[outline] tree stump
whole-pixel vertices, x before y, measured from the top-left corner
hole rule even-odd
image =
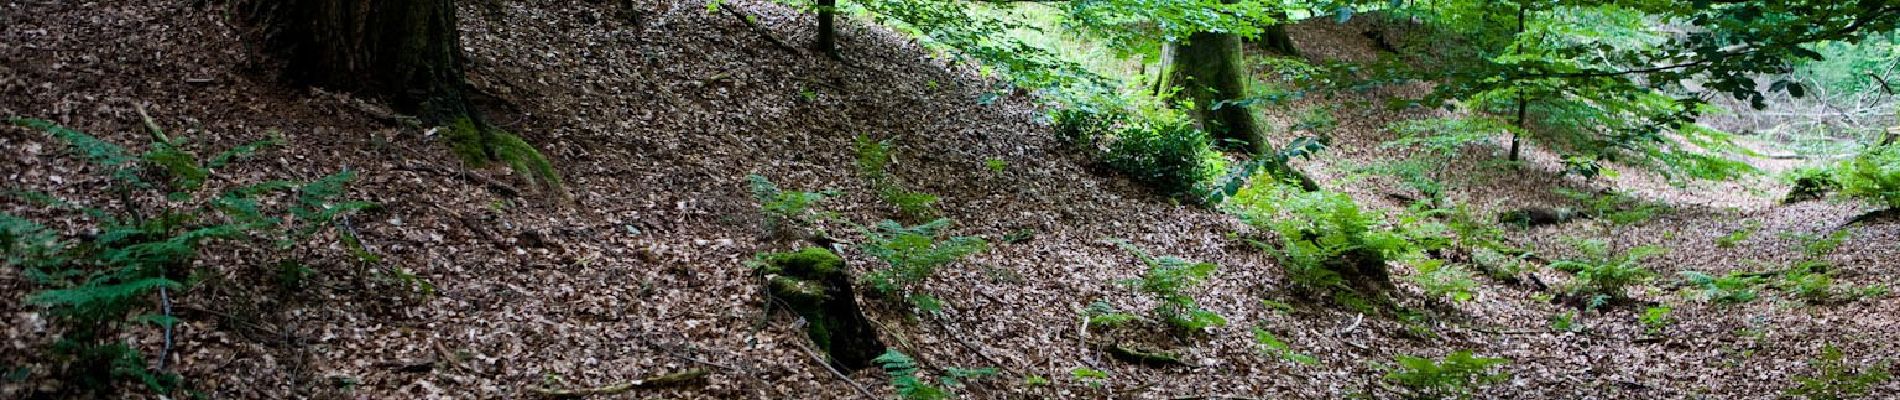
[[[769,294],[805,320],[808,335],[817,347],[826,353],[834,367],[844,371],[851,371],[872,366],[872,360],[885,351],[885,346],[877,337],[876,332],[863,315],[842,258],[830,251],[820,247],[808,247],[794,252],[769,254],[763,257],[761,270],[766,276],[766,283]]]

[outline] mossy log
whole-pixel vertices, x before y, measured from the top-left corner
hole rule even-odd
[[[766,276],[767,289],[773,299],[782,303],[805,320],[808,335],[817,347],[828,355],[833,366],[841,370],[850,371],[870,367],[873,359],[885,351],[885,347],[877,337],[875,330],[862,314],[842,258],[830,251],[819,247],[808,247],[794,252],[768,254],[763,257],[761,270]]]
[[[1159,350],[1150,350],[1118,344],[1107,348],[1107,352],[1114,358],[1125,362],[1150,366],[1183,366],[1187,365],[1177,354]]]

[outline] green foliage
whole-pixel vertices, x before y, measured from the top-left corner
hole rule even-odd
[[[1261,347],[1261,352],[1292,362],[1305,365],[1316,365],[1319,361],[1316,357],[1292,351],[1290,346],[1268,330],[1258,327],[1253,327],[1253,333],[1256,341]]]
[[[1472,290],[1477,284],[1471,271],[1455,264],[1447,264],[1443,260],[1431,259],[1418,259],[1413,264],[1419,273],[1409,278],[1431,295],[1448,297],[1455,302],[1463,302],[1472,299]]]
[[[1008,167],[1008,163],[1004,160],[999,158],[991,158],[985,160],[984,167],[993,173],[1000,175],[1005,173]]]
[[[1790,170],[1782,175],[1782,180],[1791,185],[1790,191],[1785,198],[1785,202],[1790,202],[1817,199],[1824,197],[1828,193],[1837,191],[1841,189],[1841,184],[1832,168],[1807,166]]]
[[[1744,303],[1755,300],[1758,296],[1756,288],[1762,284],[1762,278],[1754,275],[1738,271],[1734,271],[1718,277],[1697,271],[1682,271],[1681,273],[1687,284],[1699,289],[1699,298],[1703,301],[1710,301],[1720,304],[1731,304]]]
[[[1795,387],[1786,390],[1785,395],[1811,400],[1840,400],[1862,398],[1876,385],[1889,380],[1891,376],[1885,363],[1869,366],[1853,367],[1846,364],[1844,355],[1840,348],[1830,344],[1823,347],[1822,354],[1810,364],[1815,368],[1815,375],[1795,377]]]
[[[443,128],[448,131],[444,136],[451,145],[452,149],[463,161],[475,166],[483,166],[493,162],[503,162],[513,170],[521,172],[524,179],[531,185],[544,185],[557,190],[564,187],[563,179],[544,154],[518,136],[491,126],[486,126],[464,116],[453,121]]]
[[[1868,147],[1852,159],[1844,162],[1835,168],[1841,192],[1845,196],[1864,198],[1890,208],[1900,207],[1900,143]]]
[[[1307,192],[1277,184],[1268,179],[1258,179],[1242,189],[1228,203],[1229,209],[1255,228],[1272,233],[1280,239],[1277,245],[1259,245],[1272,249],[1288,270],[1293,281],[1305,287],[1323,290],[1347,289],[1347,268],[1358,263],[1379,263],[1417,250],[1405,232],[1379,225],[1380,215],[1364,212],[1346,194],[1330,192]]]
[[[829,196],[825,193],[783,190],[768,179],[759,175],[748,175],[746,178],[755,199],[760,202],[765,219],[762,223],[762,228],[769,233],[779,232],[784,229],[811,225],[820,220],[829,217],[829,213],[815,211],[815,205]]]
[[[1196,128],[1191,118],[1184,114],[1147,103],[1131,104],[1121,100],[1095,100],[1101,103],[1059,109],[1052,114],[1058,130],[1065,137],[1095,153],[1105,164],[1167,195],[1203,195],[1206,185],[1225,170],[1223,157],[1211,146],[1208,134]]]
[[[911,357],[894,349],[891,349],[873,360],[890,376],[890,383],[897,393],[899,399],[908,400],[940,400],[953,398],[952,394],[945,388],[933,385],[926,380],[918,376],[919,368]]]
[[[938,213],[933,206],[939,201],[937,196],[906,189],[900,180],[888,172],[894,158],[889,141],[877,141],[865,136],[858,136],[855,141],[858,168],[861,175],[865,177],[883,200],[898,208],[899,214],[909,221],[919,221],[935,218]]]
[[[1551,330],[1558,332],[1577,332],[1582,328],[1577,323],[1577,314],[1572,311],[1562,313],[1550,315],[1549,320]]]
[[[1205,281],[1218,266],[1212,263],[1196,262],[1173,256],[1154,257],[1141,249],[1123,241],[1117,241],[1116,244],[1140,259],[1149,268],[1140,279],[1125,280],[1121,283],[1158,298],[1159,302],[1154,312],[1161,320],[1182,331],[1195,332],[1214,327],[1226,326],[1227,321],[1220,315],[1200,307],[1194,298],[1182,291]]]
[[[1652,335],[1661,333],[1672,321],[1671,317],[1669,316],[1672,311],[1671,307],[1661,306],[1653,306],[1645,309],[1643,313],[1639,316],[1639,321],[1645,328],[1645,332]]]
[[[1099,388],[1103,386],[1110,375],[1104,371],[1083,367],[1071,369],[1072,377],[1092,387]]]
[[[1396,357],[1397,365],[1384,378],[1411,390],[1415,398],[1458,398],[1463,399],[1470,398],[1473,393],[1473,385],[1501,382],[1509,378],[1508,373],[1492,372],[1495,368],[1511,362],[1507,359],[1478,357],[1468,350],[1461,350],[1450,354],[1436,361],[1430,359],[1403,355]]]
[[[168,393],[182,385],[182,378],[169,372],[149,370],[139,352],[119,339],[128,322],[151,323],[168,330],[179,320],[167,314],[153,314],[152,294],[184,289],[178,280],[207,244],[218,241],[256,241],[284,248],[303,242],[346,215],[370,207],[367,202],[339,200],[354,175],[347,171],[304,183],[272,181],[232,189],[210,196],[195,196],[214,168],[258,150],[269,142],[259,142],[219,154],[206,163],[152,126],[153,149],[134,159],[120,146],[42,120],[16,119],[12,123],[41,130],[68,144],[81,158],[105,168],[114,181],[109,189],[131,200],[130,190],[158,188],[148,182],[166,182],[168,202],[118,204],[111,210],[87,207],[39,193],[14,191],[9,194],[57,213],[77,213],[93,224],[88,234],[68,236],[16,215],[0,213],[0,248],[5,254],[5,266],[18,268],[36,290],[26,301],[41,308],[60,329],[53,349],[70,381],[88,390],[109,390],[119,381],[136,381],[155,393]],[[261,207],[259,198],[280,192],[295,192],[294,200],[281,207]],[[353,251],[362,251],[348,232],[339,232]]]
[[[1084,316],[1087,324],[1091,326],[1113,328],[1141,319],[1138,316],[1120,311],[1112,305],[1102,301],[1097,301],[1086,307]]]
[[[880,222],[875,229],[866,231],[866,241],[862,247],[865,253],[885,262],[888,267],[875,270],[861,278],[876,292],[886,295],[903,297],[925,311],[934,311],[938,308],[936,300],[928,295],[916,293],[911,289],[933,275],[937,268],[988,248],[988,243],[979,238],[961,236],[945,238],[943,232],[952,222],[947,219],[940,219],[927,223],[908,227],[889,220]]]
[[[1753,236],[1759,229],[1761,225],[1759,221],[1748,221],[1743,227],[1735,230],[1717,239],[1716,244],[1718,248],[1734,248],[1738,243],[1746,240]]]
[[[1552,268],[1574,274],[1572,284],[1565,289],[1569,294],[1586,297],[1593,308],[1610,300],[1627,298],[1626,287],[1642,283],[1655,274],[1641,263],[1643,259],[1664,253],[1665,249],[1655,246],[1638,246],[1618,254],[1612,252],[1607,243],[1601,240],[1591,239],[1576,243],[1582,258],[1561,260],[1549,264]]]

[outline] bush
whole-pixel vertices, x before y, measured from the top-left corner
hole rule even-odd
[[[1204,196],[1208,183],[1222,174],[1226,168],[1224,158],[1211,146],[1209,136],[1195,127],[1192,119],[1185,115],[1159,106],[1133,106],[1120,103],[1106,103],[1065,108],[1056,111],[1053,116],[1058,132],[1065,138],[1094,152],[1107,165],[1154,189],[1171,196]]]
[[[1193,297],[1181,292],[1205,281],[1218,266],[1212,263],[1196,262],[1173,256],[1155,257],[1132,245],[1117,241],[1119,246],[1134,254],[1149,268],[1140,279],[1126,280],[1120,283],[1157,297],[1160,302],[1154,311],[1157,316],[1172,326],[1183,331],[1193,332],[1213,327],[1225,326],[1227,322],[1221,315],[1201,308]]]
[[[11,195],[56,213],[75,214],[98,224],[83,235],[65,235],[24,218],[0,212],[0,246],[7,267],[17,267],[36,290],[27,301],[43,308],[59,329],[54,349],[68,382],[84,390],[111,390],[118,381],[134,381],[161,395],[181,386],[182,377],[163,371],[163,353],[157,370],[149,369],[137,349],[119,339],[129,322],[152,324],[164,329],[168,351],[172,326],[179,320],[168,313],[170,292],[186,286],[180,281],[205,245],[215,241],[250,241],[286,249],[332,226],[337,218],[372,206],[367,202],[338,200],[354,175],[347,171],[308,182],[270,181],[228,190],[209,196],[197,196],[213,170],[275,142],[267,141],[244,145],[203,160],[147,122],[154,141],[150,151],[134,156],[120,146],[42,120],[14,119],[13,124],[39,129],[64,142],[87,161],[104,168],[113,180],[108,189],[126,201],[110,210],[85,206],[40,193],[15,192]],[[165,192],[168,202],[137,203],[134,191]],[[283,207],[264,207],[260,199],[280,193],[292,199]],[[346,246],[360,256],[368,256],[349,232],[339,232]],[[152,293],[161,301],[155,311]]]
[[[1273,233],[1279,240],[1277,245],[1255,244],[1274,251],[1294,282],[1304,287],[1321,290],[1340,289],[1376,289],[1368,286],[1390,286],[1384,261],[1417,250],[1404,232],[1378,225],[1379,215],[1364,212],[1345,194],[1319,191],[1311,192],[1291,188],[1262,177],[1239,191],[1229,202],[1229,210],[1257,229]]]
[[[866,253],[884,262],[889,266],[870,272],[863,279],[873,290],[881,294],[902,297],[921,309],[932,312],[941,308],[935,297],[912,292],[912,288],[932,275],[937,268],[988,248],[987,242],[977,237],[954,237],[944,238],[942,233],[952,222],[948,219],[939,219],[928,223],[907,227],[890,220],[880,222],[875,229],[866,231],[867,238],[863,248]]]
[[[1473,391],[1472,384],[1497,383],[1508,379],[1509,374],[1490,372],[1497,367],[1509,363],[1508,359],[1476,357],[1470,350],[1462,350],[1449,354],[1439,361],[1423,358],[1403,355],[1396,357],[1397,367],[1385,376],[1386,379],[1412,390],[1417,398],[1470,398]]]
[[[1644,258],[1662,254],[1666,250],[1656,246],[1638,246],[1620,254],[1612,254],[1606,242],[1594,239],[1578,243],[1578,248],[1585,256],[1581,258],[1556,261],[1549,265],[1553,268],[1574,274],[1573,282],[1566,290],[1572,295],[1587,301],[1588,309],[1606,305],[1609,301],[1627,298],[1626,287],[1644,282],[1655,274],[1641,263]]]
[[[893,160],[891,145],[888,141],[876,141],[864,136],[858,136],[855,141],[859,171],[869,182],[881,199],[897,208],[903,218],[912,222],[934,218],[938,215],[934,205],[939,201],[939,197],[926,193],[908,190],[899,179],[889,173],[888,169]]]
[[[1900,143],[1869,147],[1854,158],[1841,164],[1836,169],[1842,195],[1865,198],[1890,208],[1900,207]]]
[[[1819,199],[1825,197],[1827,193],[1836,191],[1841,188],[1840,182],[1835,176],[1832,170],[1822,167],[1802,167],[1791,170],[1783,175],[1783,180],[1792,186],[1790,191],[1784,198],[1783,203],[1792,203],[1802,201]]]

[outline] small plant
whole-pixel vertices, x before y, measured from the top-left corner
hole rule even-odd
[[[1722,248],[1733,248],[1739,243],[1748,239],[1760,228],[1760,221],[1748,221],[1743,228],[1732,231],[1716,240],[1717,247]]]
[[[1158,298],[1160,303],[1153,312],[1162,320],[1183,331],[1194,332],[1213,327],[1225,326],[1227,321],[1220,315],[1200,307],[1193,297],[1183,293],[1184,290],[1204,282],[1218,266],[1212,263],[1196,262],[1173,256],[1154,257],[1137,247],[1122,241],[1116,241],[1117,245],[1132,253],[1149,268],[1140,279],[1125,280],[1121,283]]]
[[[1472,290],[1477,285],[1472,272],[1458,265],[1446,264],[1443,260],[1431,259],[1419,259],[1413,262],[1419,273],[1409,278],[1431,295],[1448,297],[1455,302],[1463,302],[1472,299]]]
[[[1023,385],[1031,387],[1046,386],[1052,383],[1048,378],[1041,375],[1035,374],[1030,374],[1024,378]]]
[[[1312,356],[1292,351],[1289,345],[1268,330],[1256,326],[1253,331],[1256,342],[1261,345],[1261,352],[1280,358],[1284,360],[1307,365],[1313,365],[1318,363],[1318,359]]]
[[[889,267],[876,270],[864,276],[863,280],[878,293],[905,298],[920,309],[933,312],[941,308],[935,298],[925,294],[915,293],[911,289],[931,276],[937,268],[988,248],[987,242],[979,238],[963,236],[943,238],[943,232],[952,222],[947,219],[939,219],[928,223],[908,227],[889,220],[880,222],[875,230],[866,230],[866,242],[863,246],[865,253],[885,262]]]
[[[1661,306],[1655,306],[1647,308],[1640,316],[1639,320],[1645,327],[1646,334],[1660,334],[1671,322],[1671,317],[1669,316],[1672,311],[1671,307]]]
[[[1841,184],[1835,175],[1834,171],[1825,167],[1816,167],[1810,166],[1797,168],[1789,171],[1783,175],[1783,180],[1792,186],[1789,192],[1783,199],[1783,203],[1790,203],[1823,198],[1829,193],[1840,190]]]
[[[1684,271],[1680,273],[1684,278],[1687,284],[1699,288],[1699,298],[1703,301],[1710,301],[1720,304],[1734,304],[1750,302],[1759,297],[1755,288],[1762,284],[1762,278],[1750,274],[1734,271],[1719,277],[1713,276],[1697,271]]]
[[[1095,301],[1085,311],[1086,323],[1090,326],[1112,328],[1141,319],[1139,316],[1123,312],[1103,301]]]
[[[1568,311],[1560,314],[1555,314],[1550,317],[1550,325],[1552,330],[1558,332],[1578,332],[1582,328],[1576,323],[1577,314],[1573,311]]]
[[[1433,398],[1437,399],[1452,398],[1469,399],[1474,391],[1473,385],[1501,382],[1510,378],[1507,373],[1491,372],[1498,367],[1509,363],[1508,359],[1478,357],[1468,350],[1462,350],[1449,354],[1439,361],[1423,358],[1403,355],[1396,357],[1397,367],[1386,375],[1385,379],[1412,390],[1415,398]]]
[[[1076,379],[1091,387],[1099,389],[1104,386],[1109,376],[1107,372],[1090,368],[1081,367],[1071,370],[1071,375]]]
[[[931,384],[926,380],[918,376],[919,369],[914,360],[907,355],[896,350],[892,349],[872,360],[890,376],[890,383],[901,400],[938,400],[949,399],[953,397],[949,391],[944,388]]]
[[[889,169],[894,160],[890,143],[886,141],[877,141],[860,135],[856,139],[857,161],[859,172],[868,180],[872,187],[884,201],[898,208],[899,214],[909,221],[919,221],[935,218],[938,214],[934,206],[939,200],[938,196],[906,189],[900,180],[890,174]]]
[[[824,193],[783,190],[768,179],[759,175],[748,175],[746,178],[755,199],[760,202],[765,218],[761,226],[768,234],[783,233],[786,229],[809,226],[830,215],[814,209],[817,203],[829,196]]]
[[[1579,242],[1577,247],[1584,254],[1584,258],[1556,261],[1549,265],[1553,268],[1574,274],[1573,283],[1566,289],[1570,294],[1587,300],[1586,308],[1595,308],[1605,305],[1612,300],[1627,298],[1626,287],[1644,282],[1655,274],[1642,264],[1642,259],[1664,253],[1665,249],[1655,246],[1638,246],[1620,254],[1613,254],[1605,241],[1592,239]]]
[[[1823,347],[1822,354],[1810,364],[1815,368],[1815,375],[1795,377],[1795,386],[1784,392],[1789,396],[1813,400],[1834,400],[1855,399],[1867,395],[1872,387],[1891,378],[1885,363],[1857,368],[1850,367],[1844,361],[1844,355],[1838,347],[1830,344]]]
[[[1005,160],[998,158],[990,158],[985,161],[985,167],[994,174],[1001,175],[1007,171],[1008,164]]]

